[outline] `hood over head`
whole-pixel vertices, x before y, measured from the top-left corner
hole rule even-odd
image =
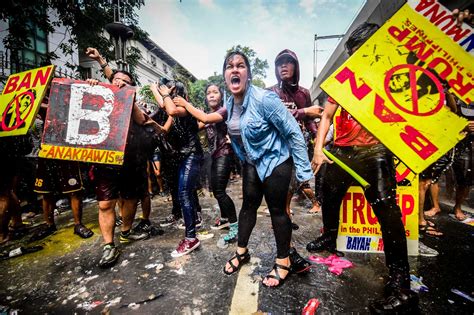
[[[285,87],[293,89],[297,89],[298,87],[300,77],[299,64],[298,58],[294,52],[288,49],[284,49],[276,56],[275,61],[275,73],[278,83],[278,84],[281,88]],[[294,61],[295,65],[295,69],[293,77],[293,82],[282,82],[279,73],[278,74],[277,64],[280,59],[285,57],[289,57]]]

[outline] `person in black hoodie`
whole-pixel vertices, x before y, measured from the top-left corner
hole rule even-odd
[[[313,119],[321,116],[322,108],[315,105],[312,107],[309,90],[299,85],[300,72],[299,69],[299,63],[296,54],[292,51],[288,49],[284,49],[275,57],[275,73],[278,83],[269,89],[273,91],[277,94],[300,125],[304,135],[309,135],[306,137],[308,148],[312,148],[317,131],[316,124]],[[291,199],[298,188],[302,190],[307,197],[312,203],[312,208],[307,212],[312,213],[318,213],[321,209],[319,203],[309,184],[303,187],[297,187],[295,178],[294,171],[290,185],[287,202],[287,211],[289,214]]]
[[[313,140],[316,136],[317,130],[314,118],[319,117],[322,110],[319,106],[312,106],[308,89],[304,88],[299,85],[299,63],[296,54],[292,51],[288,49],[284,49],[275,57],[275,73],[278,83],[269,89],[273,91],[277,94],[300,125],[302,132],[311,136],[306,138],[308,148],[311,148]],[[298,188],[294,167],[288,193],[286,209],[291,219],[290,207],[292,196],[300,188],[312,203],[313,207],[307,212],[312,213],[318,213],[321,209],[313,191],[307,182],[302,186]],[[299,273],[309,270],[310,264],[299,255],[294,247],[290,247],[290,256],[294,270]],[[293,223],[293,229],[297,228],[297,225]]]

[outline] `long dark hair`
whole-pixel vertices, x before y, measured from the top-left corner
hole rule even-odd
[[[223,76],[225,73],[226,67],[228,63],[234,56],[239,55],[243,58],[245,63],[248,70],[248,78],[250,82],[252,80],[252,76],[250,64],[248,57],[242,52],[237,50],[233,50],[233,51],[228,52],[225,57],[223,67]]]
[[[372,23],[364,22],[357,27],[350,35],[348,39],[345,44],[345,48],[348,54],[351,55],[353,48],[361,45],[367,41],[379,28],[379,25]]]

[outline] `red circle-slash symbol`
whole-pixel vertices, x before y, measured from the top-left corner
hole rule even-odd
[[[2,115],[1,127],[3,131],[11,131],[17,129],[22,126],[22,125],[26,120],[29,116],[32,110],[35,99],[35,95],[30,91],[25,91],[14,98],[7,106],[5,110]],[[14,117],[15,122],[12,126],[7,126],[6,117],[13,105],[15,114]],[[29,103],[25,109],[21,109],[21,99],[24,97],[29,97]],[[11,113],[11,117],[13,117],[13,113]],[[11,118],[8,120],[11,121]]]
[[[389,99],[397,108],[406,113],[416,116],[429,116],[434,114],[442,108],[445,102],[445,96],[442,85],[438,78],[430,71],[416,65],[408,64],[396,65],[386,73],[384,84],[385,91]],[[432,81],[438,93],[425,93],[420,95],[421,88],[417,84],[417,78],[424,74]],[[427,84],[432,82],[423,82]]]

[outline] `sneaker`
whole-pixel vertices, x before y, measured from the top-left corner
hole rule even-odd
[[[211,229],[217,230],[224,229],[228,229],[230,224],[228,220],[223,218],[217,218],[214,224],[214,225],[211,226]]]
[[[193,239],[195,240],[184,239],[180,242],[178,246],[171,254],[172,257],[175,258],[183,256],[189,253],[195,249],[200,246],[200,242],[198,238]]]
[[[164,230],[163,230],[156,226],[151,226],[150,233],[149,231],[150,236],[157,236],[162,235],[164,234]]]
[[[418,305],[419,299],[416,293],[408,289],[399,289],[394,291],[389,295],[382,300],[375,301],[369,304],[369,310],[374,314],[419,314]]]
[[[149,220],[141,219],[140,221],[132,230],[137,233],[150,233],[150,232],[152,228],[151,222]]]
[[[93,231],[88,228],[81,223],[74,226],[74,233],[82,238],[89,238],[93,236],[94,235]]]
[[[202,227],[202,223],[203,219],[202,218],[202,214],[201,212],[197,212],[196,223],[196,227],[197,229]]]
[[[162,227],[166,227],[176,223],[177,222],[177,218],[172,214],[169,215],[169,216],[164,219],[160,221],[160,226]]]
[[[332,253],[336,252],[336,236],[332,233],[325,233],[315,240],[307,244],[306,249],[310,252],[320,252],[326,250]]]
[[[427,246],[423,244],[423,243],[419,241],[419,254],[420,256],[431,257],[435,257],[439,255],[438,251]]]
[[[292,272],[297,273],[302,273],[306,272],[311,268],[311,264],[306,260],[298,254],[298,253],[294,247],[291,247],[289,252],[289,256],[291,264],[291,268]]]
[[[144,240],[149,238],[149,233],[143,232],[138,232],[131,230],[129,233],[125,234],[122,232],[120,233],[119,242],[123,244],[132,242],[140,240]]]
[[[119,216],[115,218],[115,226],[117,227],[122,225],[123,223],[123,221],[121,216]]]
[[[236,223],[232,223],[234,224],[230,224],[230,229],[228,233],[220,238],[217,243],[217,247],[224,249],[228,247],[228,245],[237,241],[238,239],[238,224]]]
[[[100,266],[98,267],[104,268],[112,266],[117,260],[120,255],[120,251],[112,244],[105,244],[103,248],[103,253],[98,265]]]

